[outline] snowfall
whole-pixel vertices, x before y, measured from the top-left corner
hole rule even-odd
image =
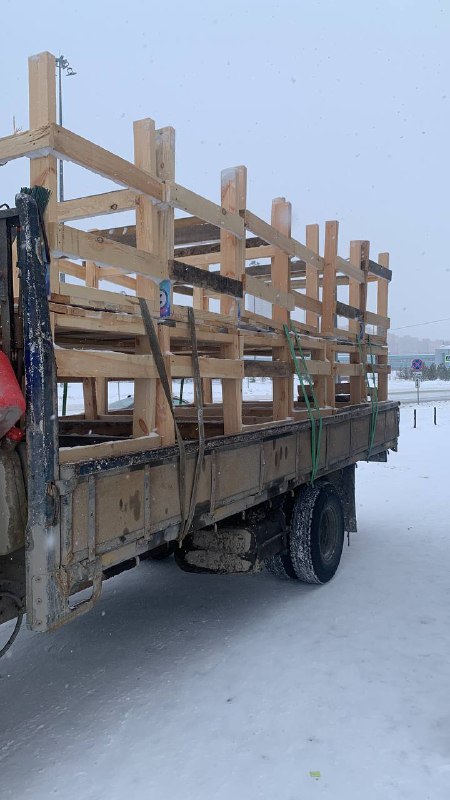
[[[358,531],[345,546],[339,571],[328,585],[317,587],[282,581],[266,573],[243,577],[194,576],[180,572],[172,560],[150,562],[105,583],[102,598],[94,610],[54,634],[39,634],[23,629],[9,655],[0,662],[0,799],[129,800],[302,800],[447,800],[450,796],[450,616],[448,455],[450,444],[450,402],[420,403],[414,430],[412,406],[402,408],[399,452],[390,454],[388,464],[360,463],[357,472]],[[437,426],[433,421],[433,406],[437,411]]]

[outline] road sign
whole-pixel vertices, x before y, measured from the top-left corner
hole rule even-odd
[[[419,371],[423,369],[424,364],[423,360],[419,358],[415,358],[412,362],[411,366],[413,370]]]
[[[445,354],[444,359],[445,364],[450,364],[450,354]]]

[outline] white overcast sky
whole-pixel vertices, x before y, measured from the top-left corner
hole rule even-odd
[[[340,220],[340,254],[346,258],[350,239],[370,239],[372,257],[388,249],[394,274],[390,307],[393,328],[450,317],[449,202],[450,13],[448,0],[381,0],[370,4],[356,0],[321,0],[297,1],[154,2],[150,0],[39,2],[1,0],[2,19],[0,135],[11,134],[14,115],[17,127],[28,128],[27,56],[45,50],[67,56],[78,75],[64,80],[64,125],[132,161],[132,120],[151,115],[159,126],[171,124],[176,128],[177,181],[218,202],[221,169],[238,164],[248,165],[248,208],[269,219],[271,198],[285,195],[293,204],[293,233],[304,242],[304,224],[332,219]],[[17,162],[0,168],[0,202],[12,203],[16,190],[29,182],[27,164]],[[66,198],[110,188],[98,178],[69,165],[66,180]],[[450,321],[401,331],[406,334],[450,338]]]

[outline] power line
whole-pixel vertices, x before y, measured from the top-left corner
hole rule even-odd
[[[392,328],[389,330],[394,331],[403,330],[409,328],[413,328],[421,326],[424,326],[436,323],[438,323],[446,321],[450,321],[450,318],[441,318],[443,319],[439,319],[431,321],[418,323],[410,325],[403,326],[395,328]]]

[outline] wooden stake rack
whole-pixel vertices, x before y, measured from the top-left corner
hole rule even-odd
[[[77,443],[60,449],[60,462],[118,454],[174,444],[174,423],[141,316],[139,298],[145,298],[153,318],[168,380],[193,378],[195,369],[187,306],[193,305],[203,394],[206,437],[240,433],[309,417],[302,396],[294,397],[294,367],[283,326],[296,330],[322,414],[334,414],[351,405],[386,400],[389,368],[387,355],[389,256],[384,252],[371,261],[368,241],[352,241],[348,258],[338,255],[338,221],[325,223],[323,255],[319,250],[319,225],[306,225],[305,245],[291,236],[291,204],[283,197],[273,199],[270,224],[246,208],[247,176],[245,166],[222,170],[220,202],[212,202],[175,182],[175,131],[170,127],[157,129],[151,118],[134,122],[134,164],[56,124],[55,57],[47,52],[29,58],[30,130],[0,139],[0,164],[25,156],[31,160],[30,185],[43,185],[52,192],[44,218],[51,252],[49,307],[54,335],[58,381],[83,383],[84,413],[60,419],[61,443]],[[57,159],[69,161],[118,184],[118,190],[57,202]],[[134,381],[134,406],[128,414],[111,412],[108,406],[108,381]],[[174,409],[184,439],[198,438],[198,397],[191,404]],[[266,378],[272,383],[272,400],[242,400],[247,378]],[[101,226],[96,218],[124,211],[135,212],[135,225],[125,227]],[[160,318],[160,282],[169,287],[170,315]],[[91,220],[88,233],[73,226],[75,220]],[[371,282],[375,284],[375,310],[368,309]],[[213,381],[220,381],[220,402],[213,400]],[[367,370],[373,379],[373,389],[367,380]]]

